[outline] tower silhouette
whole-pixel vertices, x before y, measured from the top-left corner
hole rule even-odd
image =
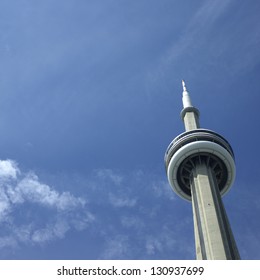
[[[216,259],[222,260],[229,259],[240,259],[239,253],[233,235],[223,203],[221,198],[230,188],[234,182],[235,174],[235,170],[234,153],[229,143],[220,135],[213,131],[206,129],[201,129],[199,123],[199,110],[192,105],[191,100],[184,81],[182,81],[183,89],[183,95],[182,99],[183,105],[181,116],[185,126],[185,132],[179,135],[171,142],[166,151],[165,158],[165,165],[168,179],[171,186],[176,193],[182,198],[192,201],[196,254],[196,258],[205,260]]]

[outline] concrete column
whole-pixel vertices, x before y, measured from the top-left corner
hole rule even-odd
[[[194,112],[186,112],[183,120],[184,121],[185,129],[186,131],[193,130],[199,128],[199,120],[197,114]]]
[[[239,259],[240,257],[235,242],[228,220],[222,201],[218,188],[214,172],[204,163],[197,163],[192,172],[193,177],[191,181],[192,202],[194,222],[194,227],[197,259],[216,260]]]

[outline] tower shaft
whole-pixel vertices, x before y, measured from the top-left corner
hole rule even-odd
[[[222,201],[219,190],[217,186],[216,177],[210,166],[209,168],[206,163],[202,162],[195,165],[192,171],[191,185],[194,226],[196,253],[197,259],[216,260],[240,259],[236,245]]]
[[[184,112],[183,120],[184,122],[185,130],[187,131],[194,130],[200,127],[199,122],[199,120],[198,113],[195,111],[191,109],[195,107],[191,107],[190,110],[191,111],[188,111],[184,109],[182,112]],[[185,110],[186,112],[183,111]]]

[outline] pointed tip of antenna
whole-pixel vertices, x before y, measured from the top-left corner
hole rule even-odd
[[[183,91],[187,91],[186,87],[185,82],[186,81],[182,80]]]
[[[186,88],[185,81],[183,80],[182,79],[183,92],[182,96],[183,95],[182,99],[183,103],[183,108],[190,107],[192,107],[192,105],[190,97],[188,92]]]

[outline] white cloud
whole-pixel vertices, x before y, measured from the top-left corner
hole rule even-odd
[[[159,181],[155,181],[151,183],[151,189],[154,195],[159,198],[163,197],[167,198],[171,200],[175,200],[176,199],[176,195],[171,188],[168,182],[169,181],[163,180]]]
[[[157,252],[155,251],[161,251],[162,249],[162,242],[160,240],[153,238],[149,237],[148,239],[147,237],[146,244],[146,253],[149,255],[153,255]]]
[[[84,213],[84,211],[79,215],[75,215],[76,217],[75,219],[71,220],[71,223],[75,229],[80,231],[85,229],[87,226],[95,221],[96,221],[96,217],[90,212],[86,210]]]
[[[124,216],[121,218],[121,222],[122,226],[128,229],[133,228],[135,230],[139,231],[144,229],[145,225],[144,221],[137,216]]]
[[[221,2],[217,0],[215,0],[208,2],[204,2],[204,3],[200,8],[194,15],[189,24],[187,29],[190,30],[196,30],[196,34],[201,28],[205,29],[209,29],[212,24],[226,11],[233,0],[228,0]]]
[[[0,160],[0,225],[4,229],[0,235],[0,247],[9,247],[21,243],[41,243],[52,240],[56,238],[64,238],[65,234],[72,228],[78,230],[82,230],[95,220],[95,216],[86,209],[86,203],[84,199],[80,197],[76,197],[69,192],[59,192],[52,187],[41,182],[35,173],[31,172],[27,173],[23,173],[15,162],[10,160]],[[26,208],[27,218],[25,214],[16,222],[17,215],[21,215],[22,210]],[[33,212],[44,211],[38,215]],[[45,211],[51,211],[47,217],[44,212],[49,213]]]
[[[13,238],[20,242],[25,243],[30,242],[31,240],[31,235],[33,231],[33,227],[32,223],[26,223],[28,224],[24,224],[18,227],[17,226],[13,224],[11,225],[12,227]]]
[[[16,241],[13,237],[7,236],[3,237],[0,237],[0,248],[9,247],[13,247],[13,248],[17,246],[17,242]]]
[[[7,196],[5,192],[4,193],[1,187],[0,188],[0,223],[2,219],[3,221],[6,216],[10,211],[10,203]]]
[[[112,205],[116,207],[134,207],[136,205],[137,199],[135,198],[129,198],[117,195],[110,193],[109,196],[109,200]]]
[[[107,240],[106,243],[105,249],[101,257],[103,259],[120,259],[124,258],[129,255],[130,252],[131,254],[130,244],[127,236],[118,234],[120,235],[116,235]]]
[[[98,234],[102,245],[96,245],[100,251],[99,258],[108,259],[135,258],[142,255],[153,257],[157,254],[164,254],[171,247],[176,248],[174,242],[176,237],[170,232],[160,229],[151,237],[151,233],[157,226],[156,221],[161,214],[166,224],[172,223],[172,219],[165,219],[163,201],[171,200],[173,193],[165,180],[158,179],[156,175],[146,174],[140,170],[124,174],[108,169],[93,171],[94,178],[83,178],[77,182],[88,190],[88,198],[91,202],[94,209],[101,209],[94,214],[88,210],[88,203],[81,197],[77,197],[70,192],[62,191],[42,182],[34,172],[24,173],[14,161],[2,162],[2,166],[9,166],[2,169],[6,180],[0,182],[0,225],[2,229],[0,233],[0,248],[18,247],[22,245],[45,244],[57,239],[65,238],[69,231],[73,230],[80,231],[85,230],[91,226],[89,234]],[[106,223],[111,217],[113,221],[110,223]]]
[[[96,171],[97,177],[98,177],[105,180],[109,179],[110,180],[116,185],[118,186],[122,183],[123,179],[123,176],[110,169],[99,169],[97,170]]]
[[[55,238],[64,238],[64,237],[66,233],[70,228],[70,227],[69,223],[65,220],[61,218],[59,218],[56,222],[52,224],[52,223],[49,224],[45,227],[41,229],[39,229],[33,232],[32,236],[32,240],[37,243],[40,243],[45,242],[51,240]]]
[[[0,160],[0,176],[1,180],[12,179],[16,179],[17,175],[19,172],[19,170],[15,162],[11,160]]]
[[[200,63],[209,63],[208,55],[211,53],[210,58],[210,63],[212,63],[212,55],[211,48],[214,47],[219,53],[219,48],[222,48],[225,42],[221,40],[221,44],[214,38],[211,37],[211,41],[207,41],[210,36],[213,27],[230,8],[233,0],[221,1],[213,0],[211,1],[204,1],[188,20],[186,24],[178,31],[178,37],[173,37],[172,43],[167,48],[161,57],[158,64],[151,70],[147,73],[147,86],[149,89],[154,88],[159,81],[161,82],[168,73],[176,70],[175,77],[180,76],[176,73],[181,73],[183,70],[179,63],[183,60],[191,57],[190,64],[190,69],[201,67],[197,62],[196,57],[201,50],[207,46],[207,48],[200,57],[201,59]],[[184,73],[188,74],[187,69],[184,69]],[[204,61],[204,57],[206,57],[206,61]],[[177,79],[183,78],[182,76]]]
[[[19,182],[15,188],[15,189],[10,191],[10,187],[9,189],[10,195],[12,193],[12,201],[28,201],[36,203],[62,211],[66,211],[70,210],[74,208],[80,207],[85,205],[85,201],[83,199],[75,197],[68,192],[59,193],[49,186],[40,182],[37,176],[33,173],[28,173],[26,177]]]
[[[172,59],[176,58],[180,55],[186,53],[187,49],[190,49],[194,47],[194,42],[196,42],[198,38],[204,37],[206,33],[210,30],[212,26],[229,7],[229,6],[232,1],[233,0],[229,0],[221,2],[217,0],[214,0],[209,2],[205,2],[193,16],[185,29],[182,34],[179,41],[176,42],[171,50],[172,55]]]

